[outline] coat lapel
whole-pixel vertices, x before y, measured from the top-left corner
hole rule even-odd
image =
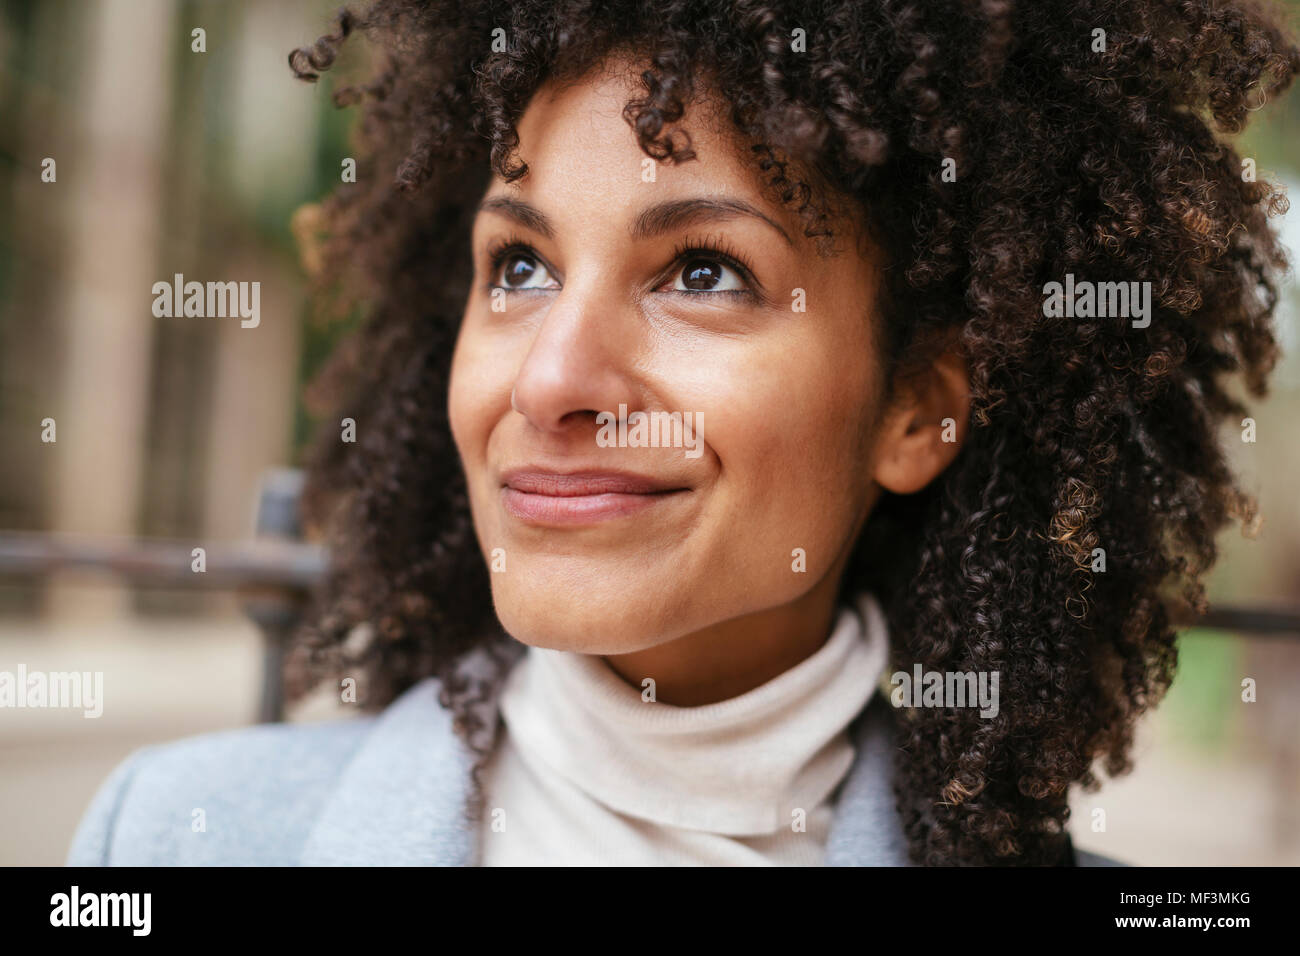
[[[301,864],[316,866],[362,865],[375,866],[467,865],[474,861],[475,838],[464,812],[474,756],[453,729],[451,714],[438,702],[439,680],[429,677],[408,689],[376,718],[376,725],[342,773],[338,785],[326,803],[304,847]]]
[[[856,721],[853,730],[856,751],[854,761],[839,794],[826,849],[825,866],[911,866],[907,842],[896,805],[893,789],[893,718],[888,701],[878,692]]]

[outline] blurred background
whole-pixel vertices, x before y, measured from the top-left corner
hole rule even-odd
[[[302,387],[350,324],[313,315],[291,229],[295,213],[338,183],[352,114],[329,103],[329,78],[312,87],[291,78],[286,53],[327,30],[338,2],[230,0],[0,0],[0,541],[0,671],[103,671],[104,715],[87,720],[79,710],[0,708],[0,864],[57,865],[92,793],[114,765],[140,745],[263,720],[279,710],[262,685],[293,602],[271,589],[240,587],[249,580],[290,585],[313,568],[314,554],[275,540],[293,530],[281,507],[305,445],[314,425]],[[1279,320],[1286,355],[1269,400],[1253,409],[1258,441],[1243,444],[1238,426],[1223,433],[1244,484],[1260,498],[1263,522],[1255,539],[1228,530],[1210,591],[1214,604],[1247,612],[1182,634],[1179,676],[1167,700],[1141,729],[1133,773],[1073,799],[1075,844],[1136,864],[1300,864],[1300,516],[1300,290],[1291,274]],[[188,280],[261,282],[261,325],[243,330],[237,318],[155,318],[148,289],[178,273]],[[1241,142],[1241,152],[1300,199],[1300,100],[1294,92],[1260,112]],[[334,719],[352,712],[326,693],[287,713],[290,720]],[[1299,203],[1277,224],[1300,262]],[[192,547],[208,548],[210,570],[199,588],[189,567]],[[1257,681],[1257,702],[1240,700],[1244,678]],[[46,418],[56,420],[56,441],[42,441]],[[196,52],[194,29],[203,29],[205,52]],[[1300,28],[1300,1],[1285,4]],[[358,42],[343,59],[365,56]],[[53,158],[54,182],[42,180]]]

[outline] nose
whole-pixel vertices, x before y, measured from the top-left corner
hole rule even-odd
[[[618,301],[617,292],[572,278],[558,294],[540,324],[514,382],[511,405],[536,428],[547,433],[560,433],[584,421],[594,428],[596,413],[617,410],[620,403],[632,403],[637,395],[632,373],[637,355],[635,328],[628,322],[629,306]]]

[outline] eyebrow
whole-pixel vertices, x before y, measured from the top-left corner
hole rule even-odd
[[[788,244],[793,245],[790,235],[777,222],[749,203],[742,200],[692,198],[659,203],[643,211],[638,217],[632,229],[632,236],[637,239],[650,238],[680,228],[704,222],[724,221],[739,218],[752,218],[766,223],[778,232]]]
[[[479,206],[479,212],[495,212],[541,234],[550,240],[555,237],[555,230],[549,218],[537,208],[526,202],[510,197],[494,197],[483,200]]]
[[[753,218],[765,223],[777,231],[790,246],[795,244],[781,225],[747,201],[731,199],[689,198],[662,202],[641,211],[630,231],[634,239],[641,240],[652,238],[677,229],[705,222],[725,221],[740,218]],[[550,219],[537,207],[516,198],[499,196],[486,199],[480,204],[479,211],[497,213],[550,239],[555,237],[555,229]]]

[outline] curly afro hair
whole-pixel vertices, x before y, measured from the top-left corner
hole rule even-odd
[[[322,205],[322,270],[367,312],[361,329],[341,347],[317,387],[332,411],[356,419],[360,441],[344,444],[330,426],[311,462],[307,517],[332,542],[332,574],[290,658],[293,697],[326,675],[361,674],[367,707],[380,707],[418,679],[437,673],[457,729],[484,760],[489,750],[476,709],[501,678],[507,660],[448,422],[446,398],[451,355],[471,276],[468,230],[490,176],[521,177],[515,125],[541,83],[578,77],[610,55],[631,51],[645,67],[623,114],[646,154],[666,163],[691,161],[690,141],[674,126],[701,87],[724,91],[731,119],[775,197],[798,212],[809,236],[830,237],[833,213],[851,207],[888,258],[877,315],[893,375],[925,361],[939,340],[960,342],[971,373],[970,435],[954,464],[921,494],[884,497],[871,514],[842,581],[842,594],[874,590],[890,620],[894,669],[1000,673],[1001,711],[991,720],[968,708],[897,710],[897,807],[916,863],[1052,865],[1064,859],[1069,785],[1098,786],[1093,768],[1126,772],[1135,722],[1169,687],[1177,660],[1174,625],[1206,609],[1202,578],[1216,559],[1215,534],[1232,518],[1252,523],[1255,504],[1237,488],[1215,434],[1224,417],[1245,414],[1244,398],[1263,396],[1278,351],[1271,325],[1284,255],[1266,219],[1287,206],[1278,189],[1249,175],[1225,136],[1293,79],[1300,53],[1272,10],[1237,0],[974,0],[940,3],[917,0],[627,0],[615,2],[379,0],[363,14],[342,11],[332,32],[288,56],[294,73],[311,82],[332,65],[350,33],[365,33],[379,50],[372,78],[333,93],[339,105],[361,104],[359,175]],[[1044,316],[1044,285],[1067,276],[1152,283],[1151,321]],[[468,678],[457,665],[473,648],[489,649],[497,670]],[[1106,552],[1106,574],[1091,570],[1096,548]]]

